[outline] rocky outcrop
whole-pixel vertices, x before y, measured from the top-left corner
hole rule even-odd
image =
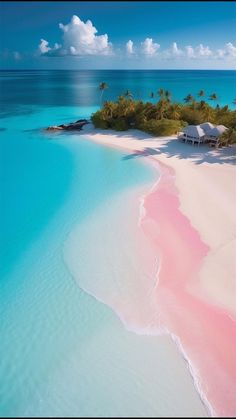
[[[58,131],[63,130],[67,131],[80,130],[84,127],[83,126],[89,123],[89,121],[85,119],[81,119],[74,122],[67,124],[63,124],[56,126],[50,126],[45,130],[52,131]]]

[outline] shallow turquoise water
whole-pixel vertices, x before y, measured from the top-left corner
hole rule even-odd
[[[89,217],[89,213],[110,196],[133,185],[151,182],[154,177],[153,172],[144,166],[133,161],[122,161],[123,153],[88,142],[83,138],[79,139],[76,148],[69,145],[70,137],[62,135],[60,138],[44,134],[39,128],[50,124],[52,120],[60,120],[61,116],[74,115],[76,109],[48,108],[38,108],[34,107],[34,113],[4,118],[5,131],[1,135],[1,237],[0,245],[1,255],[0,306],[1,313],[0,332],[1,339],[0,352],[0,371],[1,393],[0,412],[1,416],[38,415],[41,411],[45,416],[55,411],[58,400],[51,406],[40,402],[41,398],[46,398],[45,387],[76,346],[78,354],[86,342],[86,334],[93,335],[93,331],[116,319],[110,311],[94,301],[81,291],[72,278],[63,261],[63,244],[74,225]],[[71,407],[66,413],[79,414],[78,407]],[[78,117],[85,115],[82,111]]]
[[[90,342],[104,329],[118,330],[123,341],[144,344],[142,337],[132,337],[124,331],[118,319],[110,310],[81,291],[63,262],[63,245],[73,227],[83,221],[109,198],[133,186],[151,183],[157,178],[153,170],[132,159],[123,160],[124,153],[89,142],[82,136],[75,144],[68,135],[48,135],[41,129],[46,126],[90,116],[97,108],[99,103],[99,93],[96,88],[100,81],[106,80],[110,87],[105,93],[108,100],[128,88],[145,97],[147,91],[162,87],[172,90],[176,97],[189,92],[190,80],[195,90],[214,88],[221,96],[222,104],[234,98],[232,79],[233,72],[206,74],[189,72],[189,81],[181,73],[125,72],[121,73],[113,72],[1,72],[0,171],[0,257],[1,261],[0,272],[0,416],[18,416],[67,414],[74,416],[91,412],[86,407],[90,402],[81,382],[75,379],[71,363],[75,353],[78,359],[85,354]],[[107,389],[101,390],[93,400],[91,408],[99,414],[124,413],[137,415],[138,413],[154,415],[157,411],[154,398],[150,401],[141,396],[141,386],[132,378],[135,372],[131,371],[126,378],[131,390],[127,390],[122,400],[118,399],[107,404],[106,397]],[[98,246],[102,246],[102,238],[94,238]],[[129,402],[133,390],[136,401]],[[66,389],[61,387],[65,378]],[[74,393],[79,384],[79,393]],[[186,410],[189,415],[194,412]]]

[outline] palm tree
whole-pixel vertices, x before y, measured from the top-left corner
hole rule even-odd
[[[133,96],[133,95],[130,90],[127,90],[124,95],[125,97],[132,98]]]
[[[233,100],[233,104],[236,106],[236,98]]]
[[[200,90],[198,94],[199,97],[201,97],[205,96],[205,94],[204,90]]]
[[[226,113],[229,109],[228,105],[226,105],[222,107],[221,110],[222,114]]]
[[[166,112],[168,108],[168,104],[169,105],[167,101],[165,100],[167,99],[160,99],[156,106],[156,118],[159,119],[163,119]]]
[[[160,88],[157,93],[158,93],[159,97],[162,99],[164,96],[164,89]]]
[[[104,92],[104,90],[108,88],[108,87],[107,83],[104,82],[100,83],[99,88],[99,89],[101,92],[100,101],[101,99],[101,105],[102,103],[102,99]]]
[[[165,97],[168,103],[169,102],[171,101],[171,94],[167,89],[165,92]]]
[[[198,106],[199,111],[200,110],[203,110],[204,111],[208,105],[207,104],[204,100],[201,100]]]
[[[113,102],[109,101],[107,101],[104,103],[104,107],[103,110],[106,117],[106,118],[110,119],[108,118],[113,118],[115,111],[116,113],[117,108],[117,104]]]
[[[134,101],[128,100],[123,96],[119,96],[118,101],[118,107],[119,117],[124,117],[128,115],[129,113],[134,112],[134,110],[135,106]]]
[[[219,97],[215,94],[217,93],[212,93],[209,97],[210,100],[217,100],[218,98]]]
[[[173,103],[172,105],[171,103],[168,113],[168,117],[170,117],[170,119],[178,120],[180,116],[181,107],[180,106],[178,103]]]
[[[214,122],[214,112],[212,107],[206,104],[206,106],[203,112],[204,113],[204,117],[207,121],[212,122]]]
[[[194,101],[194,97],[190,94],[188,94],[184,99],[185,103],[195,102]]]

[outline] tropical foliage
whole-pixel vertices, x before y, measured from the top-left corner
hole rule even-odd
[[[236,130],[232,128],[229,128],[228,130],[221,135],[220,140],[220,145],[226,145],[226,146],[230,144],[236,143]]]
[[[146,102],[134,99],[132,93],[128,90],[115,101],[106,101],[100,110],[96,112],[92,115],[92,121],[95,127],[106,129],[113,129],[119,131],[123,131],[133,127],[155,135],[169,135],[177,133],[184,126],[188,124],[196,125],[207,121],[219,125],[224,125],[230,128],[222,139],[222,144],[229,144],[236,141],[236,110],[230,110],[228,106],[211,105],[202,99],[206,92],[200,90],[198,94],[199,100],[196,100],[192,94],[190,93],[183,99],[185,103],[177,103],[172,101],[170,92],[160,88],[157,93],[159,98],[156,103]],[[216,93],[212,93],[209,97],[213,104],[217,99]],[[152,91],[150,97],[152,100],[156,97]],[[104,84],[101,90],[104,91],[105,83]]]

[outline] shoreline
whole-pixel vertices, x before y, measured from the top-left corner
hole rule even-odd
[[[234,321],[234,313],[231,312],[232,308],[232,304],[228,304],[227,297],[222,303],[217,305],[217,299],[211,299],[212,296],[203,289],[202,283],[199,279],[203,265],[206,271],[204,275],[208,275],[212,272],[206,269],[207,263],[209,258],[215,250],[214,245],[214,234],[210,234],[210,228],[204,230],[204,220],[195,216],[193,210],[186,199],[186,191],[189,187],[189,182],[186,183],[183,189],[183,176],[191,169],[190,176],[187,177],[188,182],[193,172],[194,168],[192,161],[178,161],[174,155],[170,157],[159,153],[153,147],[158,145],[161,149],[168,142],[174,141],[177,148],[189,147],[188,145],[179,143],[173,136],[166,138],[154,138],[144,133],[132,130],[123,134],[102,130],[92,130],[89,128],[80,133],[88,139],[108,146],[121,148],[129,153],[126,159],[128,159],[132,150],[134,159],[140,156],[148,157],[147,161],[152,164],[169,168],[174,186],[178,202],[176,207],[183,219],[187,219],[189,231],[195,230],[201,243],[205,246],[206,254],[201,256],[200,260],[201,262],[197,268],[194,278],[189,278],[186,282],[186,288],[182,296],[179,295],[179,299],[184,298],[185,303],[192,302],[195,307],[196,312],[192,319],[194,326],[194,320],[199,320],[205,328],[205,316],[211,318],[204,333],[200,333],[200,337],[205,334],[202,344],[208,343],[209,355],[221,362],[221,369],[218,365],[219,375],[226,372],[227,378],[223,384],[218,387],[214,385],[217,375],[211,379],[206,367],[207,363],[206,360],[200,360],[188,353],[190,348],[194,354],[194,349],[199,345],[199,335],[192,336],[193,340],[192,345],[181,336],[181,332],[175,333],[177,326],[168,327],[168,321],[163,323],[176,343],[176,337],[179,342],[178,349],[182,348],[181,352],[183,357],[188,360],[188,366],[199,395],[210,414],[214,416],[216,412],[221,415],[230,415],[235,413],[236,409],[235,403],[230,395],[230,387],[236,377],[236,367],[233,361],[224,363],[219,346],[213,355],[214,347],[211,336],[206,338],[207,332],[211,332],[212,327],[222,324],[223,328],[226,325],[227,333],[216,333],[214,338],[223,339],[223,343],[228,347],[229,353],[233,354],[230,342],[232,338],[232,347],[236,340],[236,335],[233,330],[235,326]],[[163,170],[161,170],[161,176],[151,189],[146,196],[140,198],[140,208],[142,205],[147,212],[145,206],[149,197],[159,191],[161,181],[163,181]],[[230,163],[230,155],[226,154],[226,168],[219,169],[221,172],[228,173],[226,177],[233,173],[234,168],[227,164],[227,157]],[[226,232],[217,243],[221,247],[223,241],[229,238],[228,233],[227,226],[224,225]],[[202,156],[206,167],[200,171],[200,180],[203,173],[209,170],[209,164],[204,161],[204,156]],[[214,167],[214,175],[219,166],[217,159],[215,155]],[[198,194],[200,194],[198,174],[194,173],[195,177],[194,181],[198,180]],[[141,225],[147,217],[147,213],[141,215]],[[157,198],[155,195],[150,206],[155,205]],[[213,155],[220,152],[213,150],[207,153]],[[224,398],[224,391],[229,393],[228,400]],[[160,277],[157,286],[160,293]],[[199,314],[199,310],[203,310],[199,318],[195,316]],[[203,348],[198,348],[203,356]],[[197,150],[191,147],[189,152]],[[229,223],[232,230],[232,218]],[[210,393],[207,391],[210,381]],[[159,274],[164,270],[162,265]],[[201,373],[198,373],[200,367],[202,368]],[[189,312],[193,307],[189,305]],[[226,324],[227,320],[232,324]],[[223,398],[220,397],[223,390]],[[164,185],[164,192],[166,187],[168,185]],[[233,202],[230,203],[233,209]],[[223,256],[220,260],[224,261]],[[150,230],[148,233],[150,239]],[[232,186],[230,185],[232,194]],[[226,276],[225,280],[229,280]],[[169,245],[167,242],[167,249]]]
[[[151,294],[159,286],[155,282],[155,278],[159,273],[159,263],[154,246],[150,243],[141,229],[137,228],[140,217],[140,195],[145,196],[151,188],[147,185],[122,192],[99,207],[82,225],[78,224],[71,232],[64,246],[64,261],[80,289],[97,301],[110,308],[119,320],[124,330],[132,335],[139,336],[141,344],[146,341],[148,346],[152,340],[158,346],[154,352],[149,353],[149,359],[154,365],[157,360],[164,355],[163,364],[164,370],[161,375],[159,367],[155,372],[161,383],[162,390],[168,388],[166,395],[166,402],[173,404],[172,408],[164,414],[173,415],[173,411],[177,408],[178,402],[182,403],[182,414],[180,409],[177,416],[184,414],[186,404],[190,406],[188,416],[196,415],[201,417],[210,416],[211,409],[203,394],[198,391],[198,382],[194,380],[191,366],[186,355],[183,351],[176,349],[176,338],[159,322],[152,323],[153,317],[158,319],[159,313]],[[103,235],[104,245],[101,251],[95,247],[91,248],[86,244],[84,249],[84,243],[91,243],[94,234],[99,237]],[[83,255],[93,262],[88,275],[87,268],[84,270],[80,263],[81,253],[83,247]],[[164,371],[170,369],[176,374],[175,384],[170,381]],[[161,392],[156,388],[157,392],[155,398],[158,403],[156,409],[161,404],[162,396],[159,400]],[[104,233],[105,225],[114,226],[109,233]],[[116,248],[122,249],[119,257],[114,250],[114,236]],[[109,267],[105,267],[100,255],[107,259]],[[160,353],[159,346],[167,348],[163,355]],[[153,386],[153,377],[151,373],[148,387],[150,391],[150,381]],[[171,357],[168,348],[170,344],[174,351]],[[141,256],[148,253],[148,261]],[[180,380],[180,389],[174,387]],[[80,259],[76,256],[80,248]],[[144,351],[143,362],[147,359]],[[110,271],[113,262],[114,272]],[[158,270],[154,267],[156,260]],[[133,347],[132,351],[136,352],[137,348]],[[150,272],[151,265],[155,268]],[[125,209],[122,202],[126,202]],[[151,309],[147,307],[150,302]],[[113,281],[109,280],[112,275]],[[185,383],[187,378],[189,384]]]

